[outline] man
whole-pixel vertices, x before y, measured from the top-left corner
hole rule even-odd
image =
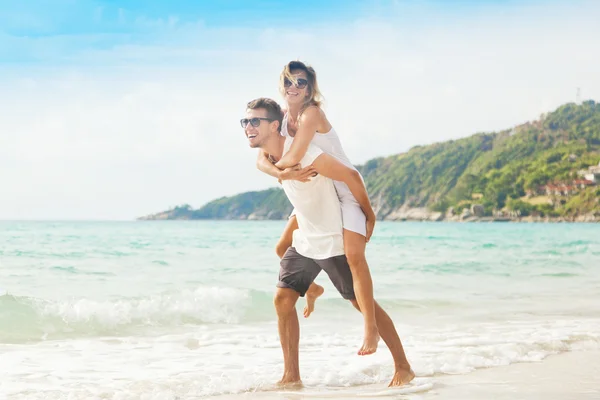
[[[300,163],[302,167],[312,166],[318,175],[306,182],[288,180],[281,182],[285,192],[295,209],[299,228],[293,232],[293,245],[286,252],[281,262],[279,277],[274,302],[277,314],[279,334],[284,358],[284,372],[280,384],[300,384],[299,359],[299,323],[295,306],[299,297],[303,296],[320,271],[324,270],[342,297],[348,300],[360,311],[354,295],[352,276],[344,253],[342,220],[340,205],[332,180],[346,182],[350,188],[360,186],[364,188],[359,174],[311,144]],[[268,154],[273,162],[277,162],[289,148],[293,139],[280,136],[282,117],[280,106],[272,99],[260,98],[247,103],[246,117],[240,121],[251,148],[260,148]],[[379,333],[392,353],[396,370],[389,386],[398,386],[410,382],[414,376],[393,323],[385,311],[375,302],[375,314]]]

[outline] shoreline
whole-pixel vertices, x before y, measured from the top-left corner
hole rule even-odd
[[[413,219],[409,218],[397,219],[377,219],[378,222],[429,222],[452,223],[520,223],[532,224],[561,223],[563,224],[576,223],[590,224],[600,223],[600,217],[588,218],[590,217],[580,218],[546,218],[542,217],[536,218],[528,218],[530,217],[512,219],[491,217],[481,217],[483,218],[453,219]],[[286,221],[287,218],[280,219],[266,218],[222,218],[218,219],[206,218],[199,218],[195,219],[189,218],[155,218],[140,217],[131,221],[253,221]]]
[[[325,388],[283,389],[279,390],[274,386],[268,390],[250,391],[234,394],[213,395],[207,398],[217,400],[261,399],[276,400],[299,400],[304,398],[319,399],[337,399],[358,398],[363,399],[400,398],[408,400],[426,400],[430,399],[449,400],[480,400],[484,399],[505,400],[565,400],[569,399],[586,400],[600,400],[600,386],[597,378],[600,373],[600,350],[586,351],[581,350],[551,355],[538,362],[523,362],[500,366],[478,369],[466,374],[429,376],[421,377],[417,376],[411,384],[398,388],[387,388],[387,382],[370,385],[365,385],[342,388],[337,387]]]

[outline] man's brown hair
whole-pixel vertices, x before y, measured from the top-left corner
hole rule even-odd
[[[277,102],[269,98],[265,98],[261,97],[251,101],[247,105],[247,109],[253,110],[260,109],[265,109],[267,112],[267,117],[274,120],[279,122],[278,126],[278,130],[281,130],[282,121],[283,117],[281,108]]]

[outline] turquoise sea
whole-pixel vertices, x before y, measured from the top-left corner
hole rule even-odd
[[[178,221],[140,222],[0,222],[0,399],[191,399],[264,390],[281,377],[282,361],[272,300],[279,267],[274,247],[285,222],[281,221]],[[416,374],[425,386],[443,374],[469,374],[476,369],[536,361],[560,352],[600,350],[600,228],[597,224],[407,223],[379,222],[366,252],[375,284],[375,297],[393,318]],[[382,341],[376,355],[361,358],[355,354],[361,342],[362,318],[334,289],[324,273],[316,280],[327,289],[310,318],[301,320],[301,373],[306,387],[322,390],[387,382],[392,376],[391,357]]]

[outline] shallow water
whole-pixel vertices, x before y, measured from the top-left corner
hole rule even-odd
[[[151,222],[0,222],[0,398],[16,399],[177,399],[265,389],[281,376],[282,361],[272,301],[279,263],[273,251],[284,222],[157,221]],[[557,352],[600,348],[600,227],[594,224],[497,224],[405,223],[380,222],[367,251],[377,299],[393,318],[413,367],[424,383],[435,374],[466,374],[478,368],[542,359]],[[383,342],[375,355],[361,358],[355,355],[361,341],[362,319],[337,293],[324,274],[316,280],[327,288],[312,317],[301,321],[301,368],[304,384],[321,391],[350,386],[385,383],[392,375],[391,358]]]

